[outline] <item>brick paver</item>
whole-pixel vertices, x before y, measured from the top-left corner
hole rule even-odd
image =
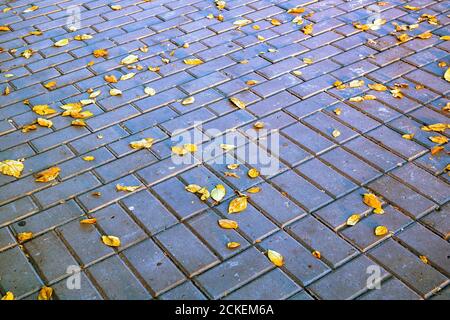
[[[439,150],[433,136],[448,137],[450,83],[443,78],[450,62],[450,2],[445,0],[416,1],[336,0],[229,0],[220,11],[215,0],[37,1],[0,1],[0,161],[21,159],[26,167],[18,178],[0,174],[0,297],[10,290],[17,299],[36,299],[43,285],[54,288],[53,299],[296,299],[449,299],[450,267],[450,189],[448,145]],[[246,175],[249,168],[263,168],[262,163],[253,163],[239,152],[248,152],[258,141],[280,165],[276,171],[253,179]],[[71,126],[72,117],[62,116],[60,106],[88,99],[97,90],[101,93],[82,109],[93,113],[84,126]],[[170,151],[184,134],[195,134],[202,149],[178,158],[188,161],[175,164]],[[185,191],[187,184],[197,184],[211,190],[218,184],[225,185],[226,195],[220,204]],[[247,210],[230,216],[227,210],[237,191],[249,195]],[[384,214],[379,215],[362,202],[362,194],[372,192],[383,201]],[[62,170],[56,180],[36,183],[34,174],[56,165]],[[22,128],[40,117],[53,121],[53,126],[22,133]],[[153,147],[143,150],[130,149],[130,142],[153,137]],[[284,255],[284,265],[278,268],[266,256],[267,249]],[[47,103],[57,114],[38,116],[31,107]],[[224,230],[216,223],[220,219],[234,219],[240,226],[235,230]],[[104,235],[119,236],[122,245],[112,248],[101,242]],[[238,149],[226,152],[219,147],[231,136]],[[80,289],[70,287],[73,267],[79,271]],[[423,127],[439,123],[448,126],[442,132],[424,131]],[[121,77],[133,71],[134,78],[107,83],[105,76]],[[80,12],[79,29],[71,29],[72,12]],[[140,60],[127,67],[120,62],[131,53]],[[367,286],[376,270],[381,282],[380,288]],[[274,132],[250,131],[258,121]],[[355,96],[375,95],[376,100],[350,101]],[[382,224],[390,231],[379,237],[373,231]],[[130,192],[116,190],[116,184],[138,187]],[[357,213],[361,221],[349,227],[346,220]],[[109,55],[95,58],[92,51],[105,48]],[[247,105],[239,110],[229,99],[238,98]],[[389,88],[380,92],[367,86],[377,83]],[[20,244],[20,234],[31,232],[32,238]],[[190,66],[184,59],[200,59],[203,63]],[[96,224],[79,224],[86,218],[96,218]],[[55,41],[70,39],[66,46],[56,47]],[[353,23],[374,24],[365,31]],[[228,249],[229,242],[240,242],[240,248]],[[306,9],[302,14],[289,12],[295,7]],[[260,187],[259,193],[246,193],[250,187]],[[405,42],[397,39],[402,33],[411,36]],[[111,89],[121,90],[121,96],[109,95]],[[91,35],[90,39],[74,40],[74,36]],[[227,169],[229,163],[241,164],[238,169]],[[156,90],[153,96],[144,91],[145,86]],[[182,101],[190,96],[196,99],[189,105]],[[301,31],[307,25],[314,27],[311,33]],[[303,25],[291,21],[302,15]],[[31,57],[25,57],[24,50],[32,50]],[[395,85],[404,97],[396,97]],[[55,81],[54,88],[44,86]]]

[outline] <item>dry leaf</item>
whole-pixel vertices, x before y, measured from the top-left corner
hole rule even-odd
[[[259,83],[257,80],[250,80],[246,81],[246,84],[250,86],[251,86],[255,85]]]
[[[264,128],[265,124],[263,122],[259,121],[257,122],[252,126],[256,129],[260,129]]]
[[[179,156],[182,156],[187,154],[188,152],[189,151],[184,148],[185,147],[179,146],[172,146],[171,150],[173,154],[175,154]]]
[[[230,172],[224,172],[225,177],[229,177],[240,178],[236,173]]]
[[[302,28],[302,32],[306,35],[308,35],[312,33],[313,31],[313,26],[314,25],[311,24],[307,25]]]
[[[49,287],[43,286],[38,295],[38,300],[51,300],[52,298],[53,293],[53,289]]]
[[[122,8],[122,6],[120,5],[112,5],[109,7],[113,10],[121,10]]]
[[[189,105],[195,102],[195,98],[193,97],[190,97],[183,99],[181,102],[182,105]]]
[[[85,124],[84,120],[80,119],[76,119],[78,120],[73,120],[71,123],[71,125],[76,126],[86,126],[86,122]]]
[[[124,81],[130,79],[134,77],[136,73],[127,73],[129,74],[122,75],[120,79],[120,80]]]
[[[368,87],[373,90],[378,91],[386,91],[388,88],[382,84],[376,83],[372,84],[369,84]]]
[[[409,5],[405,5],[404,8],[412,11],[417,11],[421,9],[418,7],[413,6]]]
[[[51,128],[53,124],[52,121],[42,118],[38,118],[37,121],[37,122],[40,126],[45,127]]]
[[[145,138],[137,141],[133,141],[129,144],[131,148],[136,149],[151,148],[152,144],[153,144],[154,140],[153,138]]]
[[[97,219],[95,218],[87,218],[89,219],[84,219],[80,221],[80,224],[86,224],[91,225],[96,223],[97,221]]]
[[[54,114],[57,112],[53,109],[52,109],[47,105],[37,105],[32,108],[32,109],[36,114],[41,115],[49,115]]]
[[[226,193],[226,189],[225,188],[222,184],[218,184],[211,192],[211,198],[217,202],[220,202],[224,197]]]
[[[57,47],[61,47],[65,46],[69,44],[69,39],[63,39],[61,40],[60,40],[54,43],[54,46]]]
[[[219,219],[218,222],[219,226],[224,229],[237,229],[238,227],[238,223],[236,221],[227,219]]]
[[[368,193],[363,195],[363,202],[370,207],[375,208],[374,213],[381,214],[385,213],[384,212],[384,210],[382,208],[382,204],[380,200],[379,200],[377,196],[371,193]]]
[[[260,173],[257,169],[253,168],[249,169],[248,173],[247,173],[250,178],[257,178],[260,174]]]
[[[123,59],[121,60],[121,64],[124,65],[128,65],[134,63],[138,61],[138,56],[132,54],[130,55],[129,55]]]
[[[430,263],[429,262],[427,257],[423,255],[420,255],[419,257],[422,262],[426,264]]]
[[[190,184],[186,186],[185,189],[186,190],[189,192],[193,193],[197,193],[198,191],[202,189],[202,187],[196,184]]]
[[[360,215],[356,214],[353,214],[355,215],[351,215],[347,220],[346,223],[348,226],[352,226],[356,225],[359,221],[360,219]]]
[[[242,196],[232,200],[229,205],[228,212],[228,213],[232,214],[233,213],[238,213],[244,211],[247,207],[247,198],[246,196]]]
[[[38,129],[36,128],[38,127],[34,124],[31,124],[23,126],[21,131],[24,133],[34,130]]]
[[[335,139],[336,138],[340,136],[341,134],[341,132],[339,130],[335,129],[334,131],[333,129],[332,135]]]
[[[406,134],[402,135],[402,139],[403,138],[407,140],[412,140],[414,138],[414,134]]]
[[[38,182],[47,182],[55,180],[58,176],[60,172],[60,168],[55,166],[40,172],[36,174],[36,178],[35,181]]]
[[[312,255],[318,259],[321,259],[321,253],[319,251],[315,250],[316,251],[312,251]]]
[[[261,190],[261,188],[257,186],[255,187],[251,187],[251,188],[247,190],[247,192],[252,194],[259,193]]]
[[[2,32],[11,31],[10,27],[5,25],[1,25],[3,26],[0,26],[0,32]]]
[[[435,143],[440,144],[444,144],[448,142],[448,138],[444,136],[432,136],[428,138],[430,139],[430,140]]]
[[[157,95],[156,94],[156,90],[154,89],[149,87],[145,87],[144,90],[145,93],[151,96]]]
[[[122,91],[118,89],[117,89],[113,88],[115,89],[110,89],[109,93],[110,93],[111,96],[115,96],[122,95]]]
[[[119,191],[123,191],[132,192],[140,188],[140,186],[124,186],[120,184],[116,184],[116,190]]]
[[[444,79],[449,82],[450,82],[450,68],[448,68],[445,73],[444,75]]]
[[[19,243],[22,243],[33,238],[33,233],[31,232],[24,232],[22,233],[18,233],[17,235],[17,239]]]
[[[303,62],[306,64],[312,64],[313,62],[314,61],[310,58],[303,58]]]
[[[23,13],[27,13],[32,12],[40,8],[39,7],[39,6],[34,5],[24,10]]]
[[[26,59],[29,59],[34,53],[35,52],[31,49],[27,49],[23,51],[21,55],[22,56]]]
[[[290,10],[289,8],[287,12],[291,14],[296,14],[303,13],[305,12],[305,8],[291,8]]]
[[[228,242],[227,244],[227,248],[229,249],[233,249],[237,248],[241,246],[240,243],[236,242]]]
[[[428,132],[431,131],[435,132],[439,132],[443,133],[448,128],[450,128],[450,126],[449,124],[437,123],[436,124],[432,124],[427,126],[423,126],[421,129]]]
[[[74,38],[74,40],[80,41],[85,40],[89,40],[93,38],[93,36],[88,34],[83,34],[79,35],[76,35]]]
[[[95,157],[93,156],[84,156],[82,159],[85,161],[89,161],[87,162],[95,160]]]
[[[365,83],[364,80],[354,80],[352,81],[347,85],[351,88],[358,88],[364,86]]]
[[[267,250],[267,255],[269,259],[272,263],[278,267],[282,267],[284,264],[284,257],[279,253],[275,251],[271,250]]]
[[[113,75],[105,75],[104,79],[109,83],[116,83],[118,82],[117,78]]]
[[[374,232],[376,236],[382,236],[388,234],[388,232],[389,232],[387,227],[385,226],[378,226],[376,227]]]
[[[421,39],[428,39],[432,37],[432,33],[429,31],[427,31],[423,33],[418,35],[417,37]]]
[[[203,61],[199,59],[194,58],[192,59],[185,59],[184,62],[185,64],[190,65],[198,65],[203,63]]]
[[[237,169],[240,165],[241,164],[228,164],[227,167],[228,169],[233,170]]]
[[[246,108],[246,104],[241,100],[235,97],[231,97],[229,100],[237,107],[241,109],[245,109]]]
[[[198,147],[197,149],[197,145],[193,144],[184,144],[183,147],[185,149],[189,152],[193,153],[197,151]]]
[[[220,144],[220,148],[226,151],[227,151],[231,150],[235,148],[235,146],[230,144]]]
[[[279,20],[275,19],[271,19],[270,23],[275,26],[277,26],[281,25],[281,22]]]
[[[201,195],[201,198],[199,198],[203,201],[207,200],[210,196],[210,194],[208,190],[204,187],[201,188],[201,189],[196,192]]]
[[[102,236],[102,240],[105,245],[112,247],[119,247],[121,244],[121,242],[119,238],[115,236],[110,236],[104,235],[106,236]]]
[[[246,19],[241,19],[239,20],[235,20],[237,21],[233,22],[233,25],[240,27],[242,27],[251,23],[253,21]]]
[[[4,301],[9,300],[15,300],[14,294],[12,292],[8,291],[0,300]]]
[[[24,168],[24,166],[22,162],[14,160],[3,160],[5,161],[0,161],[0,171],[2,174],[19,178]]]
[[[444,147],[442,146],[437,146],[433,147],[430,151],[431,151],[431,155],[434,155],[444,150]]]

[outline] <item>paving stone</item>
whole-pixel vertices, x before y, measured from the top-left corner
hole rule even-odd
[[[218,263],[219,259],[188,229],[182,224],[177,224],[177,225],[157,235],[156,238],[167,251],[188,274],[191,277],[196,275]]]
[[[98,291],[89,279],[84,272],[81,272],[77,275],[80,275],[80,280],[81,288],[79,289],[72,290],[68,288],[67,283],[68,279],[62,280],[59,282],[52,285],[53,290],[56,297],[60,300],[102,300],[102,297]]]
[[[448,239],[450,227],[449,221],[450,222],[448,218],[450,213],[450,204],[447,204],[437,209],[432,212],[421,219],[422,222],[436,232],[442,235]]]
[[[206,298],[199,289],[192,284],[192,282],[188,281],[186,282],[185,282],[181,285],[167,292],[160,296],[161,301],[162,300],[206,300]]]
[[[434,291],[448,283],[448,279],[430,266],[422,262],[419,258],[402,246],[393,240],[390,239],[368,253],[372,257],[402,281],[412,288],[423,297],[427,297]]]
[[[5,228],[0,228],[0,251],[4,251],[4,250],[9,248],[15,245],[16,243],[16,241],[11,233],[8,229],[9,228],[3,227]]]
[[[0,208],[0,225],[4,226],[23,218],[36,212],[37,212],[38,208],[36,204],[32,200],[30,197],[25,197],[18,200],[2,206]]]
[[[367,283],[372,284],[369,277],[374,274],[373,270],[377,270],[380,280],[388,276],[386,270],[369,259],[364,256],[360,256],[317,281],[307,288],[321,299],[329,300],[330,299],[346,300],[355,298],[362,293],[368,290]]]
[[[381,289],[374,289],[369,291],[358,298],[360,300],[421,300],[421,298],[419,295],[409,288],[399,280],[395,278],[390,278],[381,284]]]

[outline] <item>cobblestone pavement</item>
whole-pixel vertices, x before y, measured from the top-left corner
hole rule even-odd
[[[450,299],[450,203],[447,144],[442,151],[429,137],[446,136],[448,132],[425,131],[423,126],[448,123],[450,85],[444,78],[450,52],[450,2],[431,0],[400,1],[228,0],[224,10],[219,10],[213,0],[39,1],[0,1],[0,48],[0,71],[0,161],[25,159],[20,178],[0,174],[0,296],[12,291],[17,299],[35,299],[43,286],[54,288],[53,299]],[[272,159],[281,161],[275,172],[254,178],[247,177],[247,169],[259,166],[238,157],[235,149],[227,152],[229,161],[242,164],[238,169],[232,170],[197,151],[181,157],[192,160],[182,164],[172,162],[171,150],[180,129],[199,135],[205,145],[219,146],[223,136],[207,132],[210,128],[245,140],[237,149],[270,141],[246,130],[263,121],[266,129],[279,130],[279,148],[273,148]],[[95,96],[100,89],[101,93],[82,109],[93,113],[84,126],[72,126],[73,117],[62,115],[60,106]],[[227,193],[220,205],[184,190],[188,183],[212,188],[222,182]],[[227,209],[237,190],[249,195],[247,209],[231,215]],[[371,192],[383,201],[384,214],[377,214],[363,202],[363,194]],[[35,174],[54,165],[61,169],[57,179],[49,182],[35,182]],[[150,149],[131,149],[130,142],[150,137],[155,139]],[[21,132],[38,117],[49,119],[54,125]],[[284,266],[276,267],[265,254],[270,248],[284,256]],[[102,243],[101,235],[114,235],[121,239],[120,247],[110,247]],[[223,217],[239,222],[238,229],[224,230],[217,223]],[[47,104],[55,113],[40,117],[31,108]],[[104,80],[105,75],[121,76],[134,72],[135,77],[113,83]],[[120,62],[131,53],[140,60],[128,67]],[[132,192],[116,191],[116,184],[140,187]],[[346,220],[356,213],[362,218],[355,226],[347,226]],[[389,233],[377,236],[373,233],[376,226],[387,226]],[[382,281],[378,290],[367,285],[375,276]],[[96,58],[92,51],[106,48],[108,55]],[[247,106],[241,109],[228,100],[236,97]],[[86,217],[98,219],[96,224],[79,224]],[[184,59],[201,59],[202,65],[186,64]],[[23,233],[32,233],[32,239],[17,243]],[[260,193],[246,193],[253,185],[262,187]],[[240,248],[227,249],[227,242],[240,242]],[[81,17],[79,30],[73,31],[78,11]],[[180,100],[193,96],[196,102],[184,105]],[[77,286],[77,265],[81,267],[80,290]],[[374,83],[387,85],[388,90],[377,91]],[[307,9],[304,13],[287,12],[296,7]],[[122,95],[110,96],[111,88],[121,90]],[[291,22],[300,15],[304,24]],[[75,35],[92,35],[77,41]],[[225,171],[236,173],[240,178],[229,176]],[[320,251],[320,259],[311,252]],[[363,101],[350,101],[359,96]]]

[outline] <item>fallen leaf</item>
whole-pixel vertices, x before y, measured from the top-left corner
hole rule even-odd
[[[74,38],[74,40],[80,41],[85,40],[89,40],[93,38],[93,36],[88,34],[83,34],[79,35],[76,35]]]
[[[435,132],[439,132],[443,133],[448,128],[450,128],[450,126],[449,124],[437,123],[436,124],[432,124],[427,126],[423,126],[421,129],[428,132],[431,131]]]
[[[62,39],[54,43],[54,46],[57,47],[61,47],[65,46],[69,44],[69,39],[65,38],[67,39]]]
[[[193,193],[197,193],[200,189],[201,191],[202,187],[196,184],[190,184],[186,186],[185,185],[185,190],[188,190],[186,191]]]
[[[441,36],[440,39],[440,40],[449,41],[450,39],[450,35],[443,35],[445,36]]]
[[[90,99],[94,99],[98,97],[101,93],[101,92],[102,91],[98,90],[96,91],[95,91],[91,93],[90,93],[89,97]]]
[[[432,33],[429,31],[427,31],[421,34],[417,35],[418,38],[423,39],[428,39],[432,37]]]
[[[250,178],[257,178],[260,174],[260,173],[257,169],[253,168],[249,169],[248,173],[247,173]]]
[[[104,79],[109,83],[116,83],[118,82],[117,78],[113,75],[105,75]]]
[[[95,160],[95,157],[93,156],[84,156],[82,159],[85,161],[89,161],[87,162]]]
[[[204,187],[201,188],[201,189],[196,192],[201,195],[201,198],[199,198],[203,201],[207,200],[210,196],[210,194],[208,190]]]
[[[291,8],[290,10],[289,8],[287,12],[291,14],[296,14],[303,13],[305,12],[305,8]]]
[[[128,65],[134,63],[138,61],[138,56],[136,55],[130,54],[132,55],[129,55],[121,60],[121,64],[124,65]]]
[[[102,240],[105,245],[112,247],[119,247],[121,244],[121,242],[119,238],[115,236],[105,235],[103,237],[102,235]]]
[[[136,73],[128,73],[126,74],[121,76],[120,80],[124,81],[130,79],[134,77]]]
[[[342,110],[339,108],[337,108],[333,110],[334,113],[339,116],[340,114],[341,116]]]
[[[21,53],[21,57],[22,55],[25,59],[29,59],[34,53],[35,52],[31,49],[27,49],[25,50]]]
[[[312,255],[318,259],[321,259],[321,253],[319,251],[315,250],[313,252],[312,250]]]
[[[237,21],[233,22],[233,25],[240,27],[242,27],[251,23],[253,21],[246,19],[241,19],[239,20],[235,20]]]
[[[236,163],[234,164],[228,164],[227,167],[228,169],[233,170],[237,169],[240,165],[241,164],[236,164]]]
[[[388,88],[382,84],[376,83],[372,84],[369,84],[368,87],[373,90],[378,91],[386,91]]]
[[[247,207],[247,197],[243,196],[242,196],[232,200],[229,205],[228,212],[228,213],[232,214],[233,213],[238,213],[244,211]]]
[[[240,178],[236,173],[232,172],[224,172],[224,175],[227,177]]]
[[[121,10],[122,8],[122,6],[120,5],[112,5],[109,7],[113,10],[118,11],[116,10]]]
[[[111,96],[115,96],[122,95],[122,91],[118,89],[113,88],[112,90],[111,88],[109,92]]]
[[[145,138],[137,141],[133,141],[129,144],[131,148],[136,149],[151,148],[152,144],[153,144],[154,140],[153,138]]]
[[[367,193],[363,195],[363,202],[370,207],[375,208],[374,213],[381,214],[385,213],[384,212],[384,210],[382,208],[382,204],[380,200],[379,200],[377,196],[371,193]]]
[[[224,229],[237,229],[238,227],[238,223],[236,221],[227,219],[219,219],[218,222],[219,226]]]
[[[365,83],[364,80],[355,80],[351,81],[348,85],[348,87],[353,88],[358,88],[364,86]]]
[[[272,19],[271,18],[270,23],[275,26],[280,26],[281,24],[282,23],[278,20],[276,19]]]
[[[444,144],[448,142],[448,138],[444,136],[432,136],[428,138],[430,139],[430,140],[435,143],[440,144]]]
[[[434,155],[444,150],[444,147],[442,146],[436,146],[432,148],[431,149],[431,155]]]
[[[39,6],[34,5],[24,10],[23,13],[27,13],[32,12],[40,8],[39,7]]]
[[[31,124],[23,126],[21,131],[24,133],[34,130],[38,129],[36,128],[38,127],[34,124]]]
[[[183,99],[181,102],[182,105],[189,105],[195,102],[195,98],[193,97],[190,97]]]
[[[341,134],[339,130],[335,129],[334,131],[333,129],[332,135],[335,139],[336,138],[340,136]]]
[[[404,8],[412,11],[417,11],[421,9],[418,7],[413,6],[409,5],[405,5]]]
[[[86,122],[85,124],[84,120],[80,119],[76,119],[78,120],[73,120],[71,123],[71,125],[76,126],[86,126]]]
[[[313,62],[314,61],[310,58],[303,58],[303,62],[306,64],[312,64]]]
[[[265,124],[263,122],[259,121],[257,122],[252,126],[256,129],[260,129],[264,128]]]
[[[203,63],[203,61],[199,59],[194,58],[192,59],[185,59],[183,60],[185,64],[190,65],[198,65]]]
[[[60,172],[60,168],[55,166],[40,172],[36,174],[36,178],[35,181],[38,182],[47,182],[55,180],[58,176]]]
[[[116,190],[119,191],[123,191],[132,192],[140,188],[140,186],[125,186],[121,184],[116,184]]]
[[[51,300],[52,298],[53,293],[53,289],[49,287],[43,286],[45,287],[42,287],[38,295],[38,300]]]
[[[360,215],[356,214],[353,214],[355,215],[351,215],[347,220],[346,223],[348,226],[352,226],[356,225],[359,221],[360,219]]]
[[[401,136],[403,137],[401,138],[408,140],[412,140],[414,138],[414,134],[405,134]]]
[[[246,84],[250,86],[251,86],[255,85],[259,83],[257,80],[250,80],[246,81]]]
[[[80,221],[80,224],[86,224],[91,225],[96,223],[97,221],[97,219],[95,218],[87,218],[89,219],[84,219]]]
[[[279,253],[275,251],[269,249],[268,251],[267,249],[267,255],[269,259],[272,263],[278,267],[282,267],[284,264],[284,257]]]
[[[32,109],[36,114],[41,115],[49,115],[57,113],[55,112],[57,111],[51,108],[47,105],[35,105]]]
[[[241,100],[235,97],[231,97],[229,100],[237,107],[241,109],[245,109],[246,108],[246,104]]]
[[[18,233],[17,235],[17,239],[19,243],[22,243],[33,238],[33,233],[31,232],[24,232],[22,233]]]
[[[198,148],[197,145],[193,144],[184,144],[183,147],[185,149],[189,152],[193,153],[197,151]]]
[[[149,87],[145,87],[144,90],[145,93],[151,96],[157,95],[156,94],[156,90],[154,89]]]
[[[14,294],[12,292],[8,291],[0,300],[4,301],[9,300],[15,300]]]
[[[375,235],[378,236],[382,236],[388,234],[388,232],[389,232],[387,227],[385,226],[377,226],[374,231]]]
[[[235,148],[235,146],[230,144],[220,144],[220,148],[226,151],[227,151],[231,150]]]
[[[48,120],[43,118],[39,118],[38,117],[37,122],[40,126],[45,127],[51,128],[53,125],[52,121],[50,120]]]
[[[309,24],[307,25],[302,28],[302,32],[306,35],[308,35],[312,33],[313,31],[313,25],[311,24]]]
[[[5,25],[1,25],[3,26],[0,26],[0,32],[4,32],[11,31],[10,27]]]
[[[444,75],[444,79],[449,82],[450,82],[450,68],[448,68],[445,73]]]
[[[2,174],[19,178],[24,168],[24,166],[22,162],[14,160],[3,160],[5,161],[0,161],[0,171]]]
[[[177,155],[180,156],[186,155],[188,153],[188,149],[187,151],[183,146],[172,146],[171,149],[172,153]]]
[[[149,66],[148,69],[149,71],[156,72],[160,71],[160,67],[155,67]]]
[[[257,186],[255,187],[251,187],[251,188],[247,190],[247,192],[252,194],[259,193],[261,190],[261,188]]]
[[[430,263],[429,262],[427,257],[423,255],[420,255],[419,257],[422,262],[426,264]]]
[[[226,190],[224,186],[221,184],[219,184],[215,186],[215,187],[211,192],[211,198],[217,202],[223,201],[222,200],[226,194]]]
[[[227,244],[227,248],[229,249],[233,249],[237,248],[241,246],[241,244],[237,242],[228,242]]]

